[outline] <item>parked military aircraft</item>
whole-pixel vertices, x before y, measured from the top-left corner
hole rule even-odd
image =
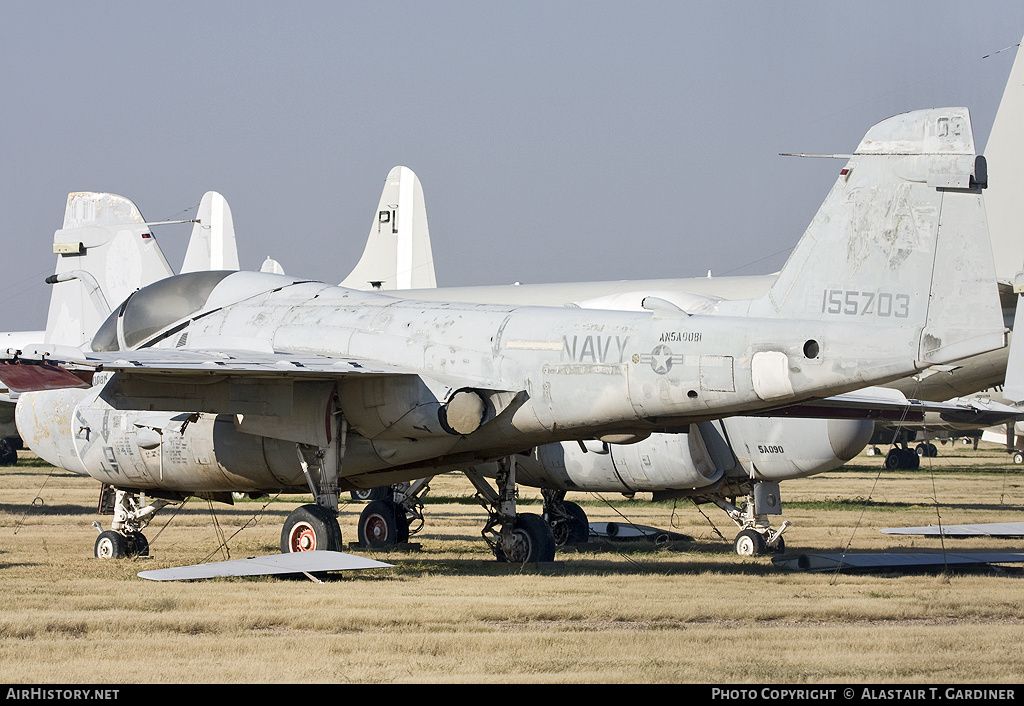
[[[152,226],[164,223],[147,223],[134,203],[116,194],[76,191],[68,196],[62,228],[55,232],[53,250],[57,257],[54,275],[46,280],[53,286],[45,331],[0,332],[0,350],[17,349],[42,342],[78,346],[88,342],[98,326],[111,312],[110,302],[117,303],[137,289],[174,274],[153,235]],[[343,284],[355,289],[388,289],[432,286],[435,280],[421,186],[415,174],[406,167],[395,167],[387,176],[361,260]],[[200,201],[180,273],[214,270],[238,270],[239,264],[232,214],[225,198],[217,192],[206,192]],[[0,465],[14,465],[21,442],[14,420],[14,400],[5,388],[0,388]],[[399,213],[404,218],[399,230]]]
[[[1005,332],[997,298],[969,112],[961,107],[903,113],[870,129],[767,294],[745,301],[707,301],[688,310],[657,296],[647,296],[642,311],[439,303],[353,290],[266,273],[196,272],[162,280],[133,294],[101,325],[88,352],[46,345],[7,354],[0,378],[24,393],[18,403],[18,427],[42,458],[117,486],[117,510],[112,528],[97,539],[97,554],[118,556],[144,548],[141,530],[159,508],[188,495],[270,490],[313,491],[316,503],[295,510],[282,530],[282,551],[340,547],[336,514],[338,490],[383,485],[500,459],[496,555],[517,561],[550,559],[554,545],[550,527],[537,516],[515,514],[516,454],[549,442],[596,439],[616,444],[725,416],[775,409],[893,379],[1004,345]]]
[[[650,490],[660,497],[684,495],[721,506],[740,529],[736,545],[739,551],[779,550],[785,525],[773,531],[765,515],[780,513],[778,481],[832,470],[853,457],[866,442],[893,444],[884,462],[888,468],[917,468],[919,454],[934,455],[934,446],[926,442],[937,433],[960,433],[995,423],[1012,424],[1014,411],[998,393],[970,395],[1002,383],[1007,367],[1007,347],[944,366],[934,366],[916,375],[886,385],[917,400],[949,401],[947,405],[904,407],[911,414],[881,415],[875,410],[873,435],[871,421],[850,419],[730,418],[696,427],[697,434],[655,435],[630,447],[589,441],[585,444],[565,443],[534,448],[531,460],[520,459],[520,482],[545,488],[545,515],[554,525],[559,540],[585,538],[586,518],[580,506],[564,502],[565,490],[636,492]],[[776,275],[758,276],[443,288],[430,292],[409,292],[417,298],[489,303],[580,306],[641,311],[645,297],[659,297],[691,312],[714,307],[718,301],[760,296],[774,283]],[[1015,126],[1024,120],[1024,61],[1017,55],[987,146],[987,172],[997,174],[998,183],[987,190],[985,198],[1004,322],[1012,327],[1018,296],[1014,283],[1024,257],[1024,213],[1016,196],[1024,186],[1024,181],[1012,165],[1024,160],[1024,145]],[[359,521],[360,536],[393,542],[406,536],[404,511],[416,515],[416,488],[396,487],[394,500],[385,495],[365,509]],[[493,475],[493,468],[470,469],[470,476],[483,498],[495,497],[481,476]],[[916,435],[925,441],[917,451],[908,444]],[[733,498],[747,496],[743,509],[735,507]],[[692,489],[671,489],[690,480]]]
[[[949,401],[948,405],[906,407],[913,415],[876,416],[873,436],[870,422],[847,419],[732,418],[696,427],[702,441],[686,435],[664,436],[657,434],[628,448],[594,441],[538,447],[532,451],[532,474],[524,471],[519,475],[545,490],[545,515],[555,524],[559,539],[584,536],[586,519],[581,507],[562,503],[566,490],[615,490],[628,493],[651,489],[661,497],[673,493],[719,504],[738,525],[737,549],[756,552],[765,548],[780,549],[781,530],[772,530],[765,514],[780,512],[778,480],[807,476],[837,467],[859,452],[866,432],[871,442],[894,444],[884,461],[889,468],[918,467],[919,453],[934,454],[934,445],[925,444],[917,451],[908,444],[917,434],[926,440],[937,432],[954,433],[995,423],[1013,424],[1010,402],[994,393],[971,395],[1002,383],[1007,367],[1007,347],[935,367],[885,385],[915,400]],[[417,298],[486,303],[578,306],[642,311],[644,299],[654,296],[692,312],[716,309],[719,301],[760,297],[774,284],[777,275],[756,276],[446,288],[408,294]],[[1024,120],[1024,62],[1018,53],[999,108],[986,151],[986,173],[998,175],[996,184],[987,189],[985,199],[996,263],[996,277],[1005,323],[1012,327],[1020,287],[1017,274],[1024,260],[1024,215],[1017,196],[1024,187],[1024,180],[1015,165],[1024,160],[1024,144],[1016,127]],[[359,521],[360,537],[404,538],[406,522],[402,511],[416,514],[416,488],[399,487],[393,501],[386,497],[366,508]],[[482,477],[494,473],[490,467],[469,471],[482,497],[494,499]],[[832,308],[840,308],[846,292],[831,290]],[[693,489],[668,488],[673,481],[682,486],[684,479],[696,479]],[[742,510],[733,504],[739,496],[747,496]],[[709,457],[704,447],[718,450],[717,458]],[[741,539],[753,529],[761,538]],[[1014,460],[1024,459],[1024,453],[1015,450]],[[709,481],[701,469],[717,480]]]
[[[584,536],[586,519],[581,507],[561,504],[566,490],[613,490],[629,493],[650,489],[660,496],[673,492],[720,505],[738,525],[741,535],[755,529],[764,540],[738,541],[737,547],[757,551],[763,547],[779,549],[780,531],[773,531],[761,509],[779,512],[779,480],[807,476],[837,467],[857,453],[866,432],[872,444],[893,444],[884,461],[888,468],[917,468],[920,454],[933,456],[936,447],[927,440],[941,434],[962,434],[995,423],[1013,425],[1011,402],[989,388],[1002,383],[1007,367],[1008,347],[946,365],[934,366],[913,376],[885,384],[911,399],[949,402],[945,405],[905,407],[912,415],[876,416],[873,436],[870,422],[850,419],[732,418],[696,427],[698,436],[656,434],[632,446],[610,445],[591,440],[584,445],[569,443],[535,448],[519,477],[546,489],[545,515],[555,524],[559,539]],[[762,296],[774,282],[777,275],[756,276],[446,288],[408,294],[417,298],[486,303],[580,306],[640,311],[646,297],[658,297],[692,312],[716,308],[718,301]],[[985,200],[1004,322],[1012,328],[1018,297],[1017,273],[1024,261],[1024,213],[1017,196],[1024,188],[1024,179],[1014,165],[1024,161],[1024,144],[1016,127],[1024,120],[1024,61],[1019,54],[1009,77],[986,150],[987,173],[996,175],[996,182],[986,189]],[[416,501],[417,487],[396,487],[394,500],[385,495],[364,510],[359,522],[360,535],[390,541],[404,537],[404,512],[420,519]],[[494,497],[478,473],[470,472],[482,497]],[[671,482],[681,486],[686,479],[694,479],[693,488],[670,490]],[[732,498],[746,496],[746,504],[738,510]],[[1024,453],[1014,448],[1014,460],[1024,459]],[[718,456],[708,456],[705,447],[718,450]],[[493,468],[483,467],[482,476],[493,474]],[[708,481],[700,469],[718,480]],[[909,443],[921,439],[917,450]],[[1011,430],[1009,445],[1017,439]]]
[[[155,223],[147,223],[134,203],[121,196],[107,193],[75,192],[68,195],[62,228],[54,233],[53,252],[57,257],[54,275],[45,280],[52,285],[49,311],[45,330],[0,333],[0,349],[20,349],[29,344],[48,343],[77,346],[87,342],[98,326],[111,312],[110,302],[118,303],[135,290],[173,274],[152,232]],[[202,197],[195,219],[182,272],[210,269],[239,268],[230,209],[221,194],[210,191]],[[0,390],[0,465],[15,464],[21,441],[14,420],[15,401],[4,387]]]
[[[720,301],[759,298],[776,282],[777,274],[649,280],[628,280],[440,288],[435,290],[411,291],[408,296],[422,299],[514,305],[575,306],[641,311],[644,298],[655,297],[668,301],[689,312],[713,310]],[[1005,323],[1012,328],[1017,301],[1024,282],[1017,283],[1017,277],[1024,266],[1024,209],[1020,205],[1019,195],[1024,192],[1024,176],[1018,166],[1024,162],[1024,144],[1019,127],[1024,121],[1024,59],[1018,49],[985,150],[985,204],[995,262],[996,275]],[[934,366],[917,375],[886,384],[912,399],[942,401],[974,394],[1002,383],[1009,349],[1003,348],[959,361],[954,365]],[[845,308],[845,290],[829,290],[829,306],[835,309]]]

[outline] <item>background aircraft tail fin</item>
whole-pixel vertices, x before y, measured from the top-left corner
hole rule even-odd
[[[272,258],[267,256],[260,269],[261,272],[266,272],[278,274],[286,274],[280,263]]]
[[[235,236],[230,208],[222,195],[212,190],[204,194],[200,203],[196,218],[198,222],[194,224],[182,267],[180,273],[213,270],[239,270],[239,264]]]
[[[54,275],[46,280],[53,285],[48,313],[45,338],[46,343],[79,346],[89,340],[111,310],[136,289],[173,274],[151,231],[134,203],[124,197],[108,193],[76,192],[68,195],[63,227],[55,232],[53,246],[57,259]]]
[[[437,287],[422,188],[418,178],[410,168],[396,165],[388,174],[378,207],[375,213],[362,257],[349,275],[341,282],[340,286],[361,290],[394,290]]]
[[[1015,312],[1013,328],[1016,335],[1011,337],[1004,382],[1002,393],[1004,398],[1015,403],[1024,402],[1024,308],[1018,300]],[[1021,295],[1014,294],[1015,298]]]
[[[988,216],[997,278],[1001,284],[1011,285],[1024,262],[1024,208],[1020,199],[1024,193],[1024,174],[1020,168],[1024,161],[1024,134],[1020,131],[1024,120],[1024,61],[1019,46],[985,149],[990,185],[985,194],[986,210]]]
[[[887,329],[919,330],[917,360],[925,364],[943,363],[1003,346],[1005,339],[982,192],[987,179],[984,159],[976,156],[968,109],[944,107],[896,115],[872,127],[857,148],[766,296],[750,303],[749,313],[759,316],[876,325],[881,338]]]

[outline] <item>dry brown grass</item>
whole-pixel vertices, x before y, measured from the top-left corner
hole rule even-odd
[[[1011,682],[1020,681],[1024,626],[1020,579],[1014,572],[953,575],[865,576],[791,573],[774,567],[768,559],[741,559],[730,552],[734,528],[717,508],[665,504],[577,495],[593,520],[623,520],[673,529],[694,536],[694,542],[663,549],[616,548],[560,554],[561,566],[537,569],[496,564],[478,535],[485,516],[464,478],[448,475],[433,482],[421,550],[372,555],[397,565],[392,569],[334,575],[323,583],[281,578],[231,579],[186,583],[149,582],[136,577],[138,571],[223,558],[208,504],[193,500],[176,514],[165,510],[147,531],[154,556],[144,561],[102,562],[91,558],[95,515],[97,483],[41,465],[0,469],[0,680],[8,683],[169,682]],[[876,530],[887,526],[1020,520],[1024,496],[1022,474],[995,446],[975,452],[963,447],[942,447],[944,455],[919,472],[878,473],[879,458],[861,457],[841,471],[783,485],[786,518],[795,523],[787,538],[790,552],[898,548],[939,549],[938,540],[885,536]],[[276,552],[281,522],[296,502],[247,502],[213,508],[233,558]],[[1018,541],[946,540],[947,548],[1017,550]],[[342,532],[352,540],[359,504],[342,513]]]

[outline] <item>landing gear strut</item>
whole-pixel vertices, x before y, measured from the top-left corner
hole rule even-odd
[[[497,490],[491,487],[479,472],[473,469],[465,471],[466,475],[478,491],[477,497],[488,512],[489,518],[481,534],[498,561],[513,563],[536,563],[553,561],[556,549],[555,538],[550,525],[542,517],[531,514],[517,514],[516,506],[515,455],[499,460],[496,481]]]
[[[792,524],[785,520],[777,530],[772,529],[768,516],[781,514],[781,503],[779,493],[779,484],[772,482],[756,482],[743,507],[739,508],[721,498],[715,498],[714,502],[725,511],[741,530],[734,539],[734,549],[740,556],[756,556],[768,553],[782,554],[785,550],[785,543],[782,535]]]
[[[338,473],[340,462],[339,446],[343,451],[347,427],[343,419],[340,425],[340,443],[331,442],[328,447],[313,451],[301,444],[296,444],[296,453],[308,486],[316,502],[298,507],[289,514],[282,529],[280,541],[281,553],[288,553],[319,550],[341,551],[343,547],[341,530],[337,519],[339,494],[338,483]],[[319,472],[319,486],[314,482],[307,453],[311,453]]]
[[[551,527],[556,547],[582,544],[589,541],[589,521],[585,511],[576,503],[565,500],[566,491],[542,489],[542,495],[544,499],[544,511],[543,518]]]

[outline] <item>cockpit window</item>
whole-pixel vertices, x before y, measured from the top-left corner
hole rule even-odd
[[[119,350],[118,324],[120,320],[124,343],[128,348],[132,348],[174,323],[202,309],[214,288],[233,271],[202,271],[166,278],[139,290],[131,295],[107,319],[99,328],[92,342],[92,351],[112,351]]]

